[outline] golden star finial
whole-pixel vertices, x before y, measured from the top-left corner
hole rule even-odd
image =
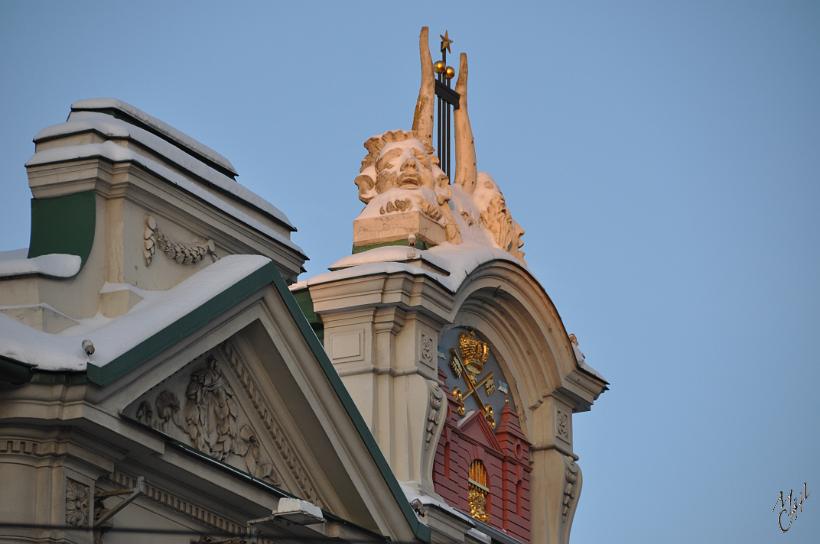
[[[444,35],[440,35],[441,40],[441,44],[440,49],[443,53],[446,49],[447,52],[451,52],[450,45],[455,42],[449,39],[448,32],[449,31],[445,31]]]

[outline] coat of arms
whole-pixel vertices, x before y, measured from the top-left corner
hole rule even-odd
[[[452,396],[457,406],[457,410],[460,415],[465,415],[464,401],[472,396],[483,415],[492,428],[496,427],[495,416],[493,406],[481,398],[481,390],[487,398],[497,390],[493,372],[489,371],[482,376],[482,373],[490,355],[490,347],[487,342],[479,338],[474,331],[465,331],[458,336],[458,348],[450,349],[450,367],[454,375],[462,379],[465,385],[465,390],[456,387],[452,389]]]

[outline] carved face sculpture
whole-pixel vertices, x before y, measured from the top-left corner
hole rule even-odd
[[[376,190],[380,193],[394,187],[405,189],[416,189],[420,187],[433,188],[434,184],[431,157],[425,152],[422,142],[414,138],[386,145],[375,164],[376,176]]]
[[[359,199],[366,203],[376,196],[394,188],[414,190],[425,188],[436,190],[443,174],[434,162],[433,150],[429,148],[411,132],[397,130],[384,133],[365,142],[368,154],[363,161],[360,175],[356,178],[355,182],[359,189]]]
[[[418,211],[444,227],[447,241],[460,242],[461,236],[448,205],[452,192],[449,179],[439,167],[432,146],[426,144],[412,131],[395,130],[387,132],[367,140],[364,145],[368,152],[361,165],[360,174],[354,181],[359,190],[359,199],[368,205],[362,213],[376,213],[383,215],[413,211]]]
[[[521,250],[524,244],[522,238],[525,232],[523,228],[513,218],[508,208],[504,197],[497,185],[486,173],[479,173],[479,183],[473,196],[480,210],[482,224],[491,232],[497,244],[503,249],[518,258],[523,259],[524,254]]]

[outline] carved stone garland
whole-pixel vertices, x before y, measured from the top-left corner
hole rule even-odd
[[[181,265],[195,264],[201,261],[206,255],[210,255],[213,261],[217,260],[214,242],[209,239],[203,244],[187,244],[170,240],[158,227],[156,221],[152,216],[148,215],[145,220],[144,241],[144,255],[146,266],[150,266],[157,249],[158,248],[170,259]]]

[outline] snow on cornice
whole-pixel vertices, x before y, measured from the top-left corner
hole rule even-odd
[[[100,314],[88,319],[77,320],[78,324],[55,334],[38,331],[0,312],[0,356],[31,365],[40,370],[57,371],[84,371],[89,361],[98,367],[104,366],[121,355],[188,314],[212,298],[270,262],[268,258],[256,255],[229,255],[208,266],[170,289],[162,291],[139,290],[143,299],[126,313],[115,318],[107,318]],[[82,346],[84,338],[91,340],[95,348],[93,355],[87,356]]]
[[[279,232],[248,215],[225,200],[204,189],[200,184],[152,159],[140,154],[133,148],[127,148],[119,145],[110,140],[103,143],[74,145],[52,148],[36,152],[25,166],[30,166],[95,157],[102,157],[114,162],[123,162],[130,161],[139,164],[159,176],[242,222],[299,253],[304,254],[300,247]]]
[[[466,243],[458,244],[444,243],[427,250],[404,246],[387,246],[366,251],[345,257],[335,262],[329,267],[332,271],[315,276],[291,287],[292,290],[350,278],[383,273],[394,273],[405,272],[415,275],[425,275],[435,280],[451,292],[455,293],[467,277],[471,273],[481,265],[494,260],[501,260],[513,263],[524,268],[521,262],[509,253],[498,248],[476,243]],[[421,261],[433,266],[429,267],[415,264]],[[442,270],[442,273],[436,272],[436,268]]]
[[[290,231],[295,230],[286,214],[261,197],[191,153],[184,147],[180,147],[149,131],[103,112],[84,111],[72,111],[65,123],[48,127],[38,132],[34,139],[35,143],[59,137],[90,131],[94,131],[107,138],[122,139],[131,139],[146,147],[174,165],[192,174],[206,183],[238,200],[255,208],[282,224]],[[41,151],[36,153],[27,164],[42,164],[43,158],[39,155],[47,151]],[[83,104],[89,101],[81,101],[75,104]]]
[[[27,257],[28,248],[0,252],[0,278],[4,278],[34,274],[63,278],[69,278],[74,276],[80,271],[81,261],[80,256],[65,254],[49,254],[31,258]]]
[[[130,104],[115,98],[94,98],[75,101],[71,106],[72,112],[90,111],[105,112],[114,112],[119,116],[132,120],[132,124],[140,124],[180,147],[195,155],[198,155],[220,167],[233,176],[237,175],[236,170],[228,159],[211,148]]]

